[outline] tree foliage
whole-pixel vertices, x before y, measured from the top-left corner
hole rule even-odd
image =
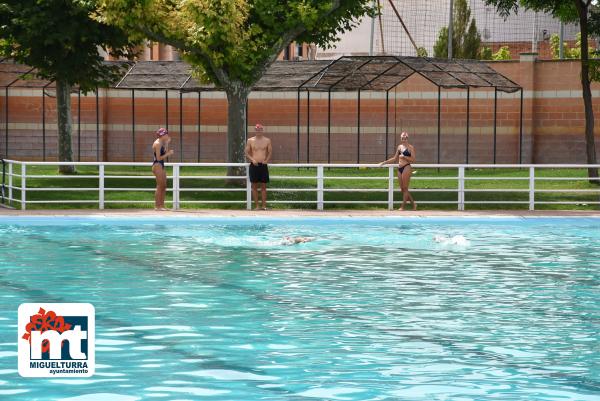
[[[573,59],[580,58],[580,42],[581,38],[580,34],[578,34],[576,46],[570,47],[567,42],[563,42],[563,50],[565,59]],[[560,38],[558,34],[552,34],[549,41],[553,59],[560,59]]]
[[[356,25],[357,19],[366,14],[374,15],[370,0],[336,0],[332,1],[312,0],[189,0],[182,1],[162,0],[145,1],[129,0],[100,0],[102,11],[100,19],[127,29],[139,38],[147,38],[172,45],[183,51],[184,58],[191,63],[199,77],[206,81],[211,81],[225,87],[232,83],[238,82],[245,86],[252,86],[283,49],[293,41],[313,43],[326,47],[336,40],[338,34],[349,30]]]
[[[580,30],[580,49],[581,69],[580,77],[582,89],[582,98],[584,106],[585,123],[586,157],[587,163],[593,165],[597,163],[594,132],[594,116],[590,81],[599,77],[597,60],[590,60],[590,51],[588,41],[589,35],[600,35],[600,9],[590,0],[485,0],[486,4],[495,6],[500,15],[507,16],[512,12],[517,13],[520,5],[526,9],[549,13],[564,22],[578,22]],[[597,168],[588,168],[588,175],[591,183],[600,184],[595,178],[599,176]]]
[[[490,47],[485,46],[480,49],[479,59],[484,60],[491,60],[498,61],[509,60],[512,58],[511,55],[510,50],[508,46],[503,46],[498,49],[496,53],[493,53]]]
[[[96,6],[94,0],[9,0],[0,3],[0,53],[4,56],[35,68],[35,73],[38,77],[56,82],[58,137],[58,161],[73,161],[73,154],[71,144],[72,123],[71,108],[71,89],[76,84],[84,93],[100,86],[106,86],[118,76],[119,70],[118,65],[107,65],[97,49],[102,48],[117,56],[128,55],[133,45],[126,33],[120,29],[92,18]],[[60,173],[74,173],[74,166],[64,165],[59,167]]]
[[[43,79],[60,80],[70,85],[79,85],[83,91],[93,90],[96,86],[103,86],[112,79],[117,72],[115,66],[107,66],[98,52],[99,47],[117,56],[129,54],[133,44],[122,30],[90,18],[96,9],[93,1],[73,0],[10,0],[0,3],[0,51],[3,56],[12,58],[16,61],[36,68],[36,74]]]
[[[423,47],[418,47],[416,53],[417,53],[417,57],[428,57],[428,55],[427,50]]]
[[[589,73],[589,77],[592,82],[600,82],[600,49],[591,47],[589,52],[591,57],[589,61],[589,65],[590,69]],[[574,46],[569,46],[567,42],[563,42],[563,57],[566,59],[581,59],[581,33],[578,32]],[[553,34],[550,39],[550,43],[553,59],[560,59],[560,40],[559,35]]]
[[[180,50],[183,56],[192,66],[194,73],[200,80],[213,82],[226,92],[228,100],[228,126],[227,137],[229,162],[244,162],[244,133],[247,126],[246,108],[248,96],[252,88],[285,47],[293,41],[317,44],[325,48],[336,41],[338,35],[353,28],[364,14],[374,17],[378,7],[372,7],[372,0],[131,0],[99,0],[101,4],[100,20],[119,26],[140,38],[146,38],[171,45]],[[241,174],[241,169],[229,168],[228,175]]]
[[[518,13],[519,7],[521,6],[525,8],[541,12],[549,13],[565,22],[574,22],[578,21],[578,15],[577,10],[574,5],[574,1],[580,1],[584,2],[587,0],[485,0],[486,4],[495,6],[498,12],[501,16],[506,17],[511,13]]]
[[[477,29],[475,19],[471,17],[471,11],[466,0],[457,0],[454,6],[453,13],[453,36],[452,40],[453,52],[453,57],[461,59],[476,59],[480,57],[481,36]],[[434,45],[434,57],[448,58],[448,27],[442,27],[439,32],[437,41]]]
[[[442,27],[438,33],[438,37],[433,47],[434,57],[443,58],[448,58],[448,27]],[[453,50],[455,49],[453,43]]]
[[[482,60],[491,60],[493,59],[493,55],[492,50],[491,48],[487,46],[483,46],[480,50],[479,56],[478,58]]]

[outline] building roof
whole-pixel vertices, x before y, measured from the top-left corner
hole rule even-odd
[[[416,57],[394,56],[347,56],[331,61],[324,60],[295,62],[279,61],[272,65],[254,87],[253,91],[355,91],[359,90],[384,91],[391,89],[415,73],[420,75],[435,85],[446,88],[490,87],[506,92],[517,92],[521,87],[483,62],[474,60],[452,60]],[[178,90],[192,92],[221,90],[214,85],[198,82],[192,75],[191,66],[183,61],[141,61],[128,66],[123,76],[113,87],[118,89],[163,90]],[[50,82],[37,79],[22,79],[22,76],[35,72],[29,67],[3,61],[0,65],[0,87],[45,87]]]

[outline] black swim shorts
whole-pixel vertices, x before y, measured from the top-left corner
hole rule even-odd
[[[269,183],[269,173],[267,164],[259,163],[256,165],[250,164],[249,170],[249,174],[250,182],[255,183]]]

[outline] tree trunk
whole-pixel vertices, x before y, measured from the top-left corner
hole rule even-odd
[[[71,85],[60,79],[56,79],[57,110],[58,132],[58,161],[73,161],[73,155],[71,143],[72,133],[71,100]],[[72,165],[61,165],[59,168],[59,173],[64,174],[75,174],[75,167]]]
[[[583,5],[577,0],[577,8],[579,16],[581,35],[581,80],[584,104],[585,118],[586,159],[588,164],[597,164],[594,131],[594,117],[592,103],[592,97],[590,84],[589,63],[588,34],[588,7]],[[588,178],[598,178],[598,168],[588,168]],[[600,184],[599,180],[590,180],[590,183]]]
[[[237,85],[233,85],[226,89],[228,101],[228,119],[227,142],[228,155],[227,156],[227,162],[232,163],[246,163],[244,152],[245,146],[245,135],[247,123],[246,107],[250,90],[242,85]],[[227,167],[227,176],[240,176],[245,175],[245,168],[241,167]],[[241,184],[246,185],[240,179],[228,180],[228,184]]]

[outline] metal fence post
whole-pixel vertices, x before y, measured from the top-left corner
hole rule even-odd
[[[21,210],[26,210],[26,165],[24,162],[21,166]]]
[[[318,165],[317,168],[317,209],[319,210],[323,210],[324,208],[324,169],[323,165]]]
[[[530,167],[529,172],[529,210],[535,210],[535,167]]]
[[[249,175],[249,165],[246,165],[246,209],[251,211],[252,207],[252,189],[250,180]]]
[[[172,196],[173,200],[172,202],[173,206],[173,210],[178,210],[179,208],[179,187],[180,183],[179,176],[180,171],[179,167],[181,167],[177,164],[176,164],[174,165],[173,166],[173,194]]]
[[[9,176],[8,179],[8,191],[9,205],[12,206],[13,194],[12,188],[13,184],[12,173],[13,175],[13,163],[9,161],[8,168],[8,172]]]
[[[103,164],[99,165],[99,209],[102,210],[104,209],[105,183],[105,168]]]
[[[394,209],[394,173],[395,167],[391,165],[388,169],[388,210],[391,210],[390,211]]]
[[[461,165],[458,169],[458,210],[460,211],[464,211],[465,201],[465,167]]]

